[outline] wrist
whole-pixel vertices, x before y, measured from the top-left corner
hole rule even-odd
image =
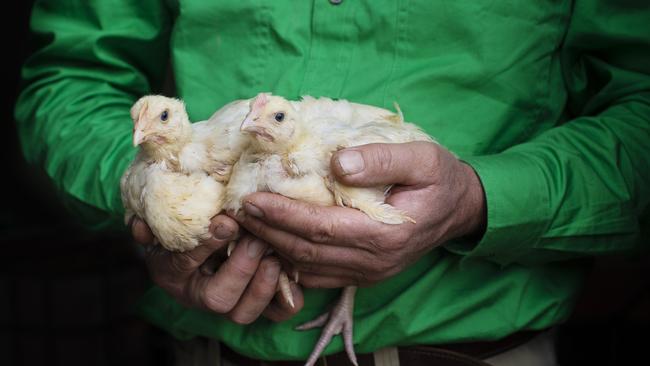
[[[463,238],[468,240],[479,241],[484,234],[487,226],[487,209],[485,193],[481,181],[476,172],[471,166],[463,162],[460,162],[463,179],[465,188],[461,198],[458,223],[460,228],[459,233],[455,238]]]

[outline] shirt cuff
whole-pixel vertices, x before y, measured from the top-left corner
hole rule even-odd
[[[540,240],[549,222],[549,194],[544,175],[532,159],[519,153],[503,153],[501,154],[469,157],[462,160],[475,170],[481,181],[485,192],[487,211],[487,225],[485,233],[478,243],[474,242],[453,241],[445,245],[446,250],[471,258],[484,258],[505,265],[516,261],[526,255]]]

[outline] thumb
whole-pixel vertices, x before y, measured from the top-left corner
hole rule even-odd
[[[338,181],[353,186],[369,187],[373,186],[394,184],[409,185],[418,185],[430,182],[438,154],[438,150],[435,144],[427,142],[410,142],[408,143],[378,144],[362,145],[341,150],[333,154],[331,161],[331,169]]]

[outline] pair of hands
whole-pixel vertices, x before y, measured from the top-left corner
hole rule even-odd
[[[486,221],[485,200],[481,183],[472,168],[456,159],[451,153],[438,145],[423,141],[399,144],[372,144],[340,150],[332,156],[331,169],[338,181],[353,186],[368,187],[395,184],[386,202],[404,211],[416,220],[415,224],[388,225],[372,220],[356,209],[317,206],[269,193],[255,193],[245,198],[244,211],[235,216],[219,215],[212,219],[211,231],[214,236],[190,252],[172,253],[153,245],[153,235],[144,222],[135,219],[131,231],[136,240],[147,245],[146,260],[153,281],[185,305],[202,308],[228,316],[232,321],[242,324],[250,323],[262,315],[274,321],[287,320],[303,307],[303,297],[299,286],[292,284],[295,305],[293,309],[276,294],[277,281],[281,267],[277,258],[264,255],[269,246],[299,272],[302,286],[317,288],[334,288],[352,285],[371,285],[398,273],[435,247],[451,239],[481,233]],[[247,231],[233,252],[220,266],[213,262],[214,256],[236,236],[241,227]]]

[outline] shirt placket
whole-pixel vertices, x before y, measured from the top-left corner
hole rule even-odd
[[[355,27],[352,21],[354,9],[353,1],[331,0],[314,0],[312,19],[312,35],[309,52],[307,56],[305,76],[300,91],[300,95],[326,96],[335,98],[340,97],[345,82],[348,76],[349,66],[356,35]]]

